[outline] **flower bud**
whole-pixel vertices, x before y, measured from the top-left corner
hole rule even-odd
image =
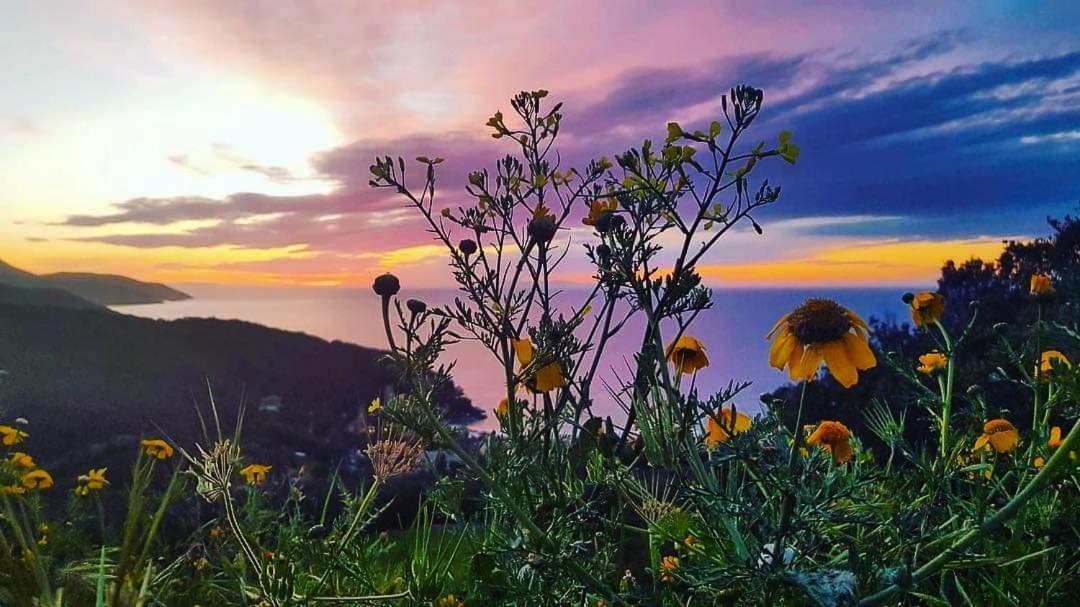
[[[546,243],[551,241],[556,233],[557,227],[554,216],[549,215],[540,215],[530,220],[527,230],[530,237],[538,243]]]
[[[902,296],[903,303],[910,305],[914,300],[915,297],[913,293],[909,292],[905,292]]]
[[[616,230],[625,225],[625,218],[621,215],[611,212],[602,214],[596,221],[595,226],[596,230],[601,233],[607,233]]]
[[[375,278],[372,287],[374,292],[382,297],[387,298],[397,294],[400,290],[400,282],[397,277],[390,273],[385,273]]]
[[[466,257],[470,256],[476,252],[478,247],[476,242],[470,239],[464,239],[459,242],[458,248],[461,253]]]
[[[424,313],[427,309],[427,305],[424,301],[417,299],[408,299],[406,303],[406,307],[414,314],[420,314]]]

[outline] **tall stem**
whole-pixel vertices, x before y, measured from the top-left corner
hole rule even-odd
[[[943,337],[946,346],[947,366],[945,387],[942,396],[942,411],[940,433],[940,454],[943,459],[948,458],[949,446],[949,430],[954,388],[955,366],[955,354],[951,338],[943,325],[938,321],[934,322]]]
[[[781,510],[781,518],[777,538],[772,551],[772,566],[777,569],[783,566],[784,545],[794,511],[796,501],[794,491],[788,490],[784,495]],[[805,397],[808,381],[803,380],[801,387],[798,408],[793,433],[793,440],[788,462],[788,473],[794,475],[798,455],[802,445],[802,434],[801,429]]]
[[[1037,317],[1034,329],[1035,337],[1035,359],[1033,389],[1033,407],[1032,430],[1036,437],[1042,438],[1041,426],[1039,417],[1041,405],[1042,359],[1041,333],[1042,315],[1042,304],[1037,302]]]

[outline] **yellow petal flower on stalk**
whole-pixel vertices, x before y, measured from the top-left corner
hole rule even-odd
[[[753,424],[751,418],[742,412],[735,412],[733,417],[732,407],[721,408],[719,419],[714,414],[707,417],[707,434],[705,438],[706,446],[711,449],[721,443],[727,442],[732,436],[749,430]]]
[[[0,486],[0,494],[7,495],[22,495],[26,493],[26,487],[19,485],[8,485],[4,486]]]
[[[21,478],[21,484],[27,489],[37,489],[42,490],[47,489],[53,486],[53,479],[47,471],[41,469],[37,469],[26,473]]]
[[[822,421],[807,439],[806,444],[811,447],[821,447],[826,448],[831,452],[834,463],[838,465],[850,461],[853,457],[853,451],[850,441],[853,433],[843,423],[836,421]]]
[[[680,560],[677,556],[669,555],[664,557],[661,559],[660,568],[661,573],[660,580],[664,583],[669,583],[673,581],[673,575],[678,569],[680,565]]]
[[[561,365],[557,362],[553,362],[537,369],[533,377],[526,380],[526,386],[535,393],[545,393],[565,385]],[[534,359],[534,347],[530,340],[511,339],[512,345],[517,359],[521,368],[527,367]]]
[[[1062,443],[1062,430],[1060,426],[1055,426],[1051,428],[1050,436],[1047,444],[1049,448],[1054,449],[1058,448]]]
[[[829,299],[809,299],[777,322],[765,338],[774,340],[770,349],[769,364],[775,368],[782,370],[786,367],[792,380],[803,380],[810,381],[815,378],[822,363],[842,386],[849,388],[858,382],[858,372],[876,367],[876,358],[868,343],[868,326],[857,314]]]
[[[381,399],[378,397],[373,398],[368,407],[368,413],[374,413],[381,409]]]
[[[20,443],[29,436],[26,432],[12,426],[6,425],[0,425],[0,437],[2,437],[2,444],[5,446],[12,446]]]
[[[1055,366],[1061,366],[1067,368],[1071,368],[1071,364],[1067,357],[1061,352],[1057,350],[1046,350],[1041,354],[1040,365],[1037,373],[1042,381],[1046,382],[1053,373]]]
[[[984,423],[983,434],[975,440],[973,451],[984,449],[988,451],[993,450],[1000,454],[1008,453],[1016,448],[1019,442],[1019,432],[1008,420],[998,418]]]
[[[89,495],[91,492],[100,491],[109,485],[109,481],[105,478],[106,468],[101,468],[97,469],[90,469],[86,475],[81,475],[78,479],[80,484],[76,489],[76,494],[83,496]]]
[[[507,415],[509,410],[508,405],[508,400],[505,398],[501,399],[496,408],[495,411],[496,416],[500,418]]]
[[[600,219],[606,214],[614,212],[618,206],[617,201],[611,198],[605,199],[596,199],[591,202],[588,216],[583,219],[582,224],[590,226],[595,226]]]
[[[28,470],[33,469],[37,466],[36,465],[33,459],[29,454],[22,452],[13,452],[9,457],[9,461],[14,465]]]
[[[936,351],[919,356],[920,365],[916,370],[920,372],[928,375],[940,370],[944,370],[947,366],[948,362],[948,357],[944,354]]]
[[[668,363],[674,365],[676,373],[680,374],[693,373],[709,365],[709,360],[706,354],[704,344],[696,338],[688,335],[682,335],[675,341],[667,345],[665,352]]]
[[[938,321],[942,316],[944,312],[944,306],[945,296],[939,293],[929,292],[921,292],[914,295],[910,303],[911,311],[911,317],[916,327],[923,327],[931,325]]]
[[[1036,297],[1047,297],[1056,294],[1050,277],[1042,274],[1032,274],[1030,282],[1030,294]]]
[[[1035,458],[1034,459],[1033,464],[1036,469],[1042,469],[1045,465],[1045,459],[1040,456]]]
[[[272,468],[273,466],[256,464],[250,464],[239,471],[248,485],[257,485],[262,484],[265,480],[266,475]]]
[[[173,447],[168,443],[161,439],[145,439],[141,441],[141,446],[143,450],[147,455],[155,458],[161,460],[171,457],[174,453]]]

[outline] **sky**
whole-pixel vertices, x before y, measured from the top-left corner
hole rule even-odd
[[[465,205],[464,175],[511,151],[483,126],[494,110],[510,111],[508,99],[519,90],[546,89],[566,106],[560,156],[580,166],[590,158],[619,153],[647,138],[662,140],[668,120],[694,127],[720,116],[720,97],[733,85],[747,83],[765,90],[765,106],[751,136],[770,141],[783,129],[792,131],[802,153],[796,166],[778,165],[764,173],[783,188],[783,197],[758,217],[766,232],[735,231],[702,263],[702,275],[714,286],[909,285],[931,283],[945,258],[994,257],[1004,239],[1044,235],[1045,219],[1080,207],[1080,2],[766,2],[419,2],[415,1],[313,2],[206,1],[68,2],[6,1],[0,31],[0,212],[0,258],[31,271],[103,271],[163,282],[301,286],[367,286],[373,276],[390,268],[418,287],[449,284],[445,253],[433,244],[419,217],[386,191],[368,188],[368,168],[375,155],[442,156],[440,205]],[[561,236],[576,239],[559,278],[573,283],[589,276],[580,245],[588,233],[576,228]]]

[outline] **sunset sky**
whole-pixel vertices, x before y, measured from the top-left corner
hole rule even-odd
[[[483,122],[518,90],[544,88],[566,103],[562,157],[580,166],[589,158],[617,153],[647,137],[662,139],[668,120],[694,126],[719,115],[719,96],[740,82],[765,89],[765,108],[754,135],[771,140],[780,129],[791,129],[803,152],[796,167],[777,166],[767,174],[785,188],[780,202],[760,217],[766,236],[739,231],[708,260],[702,273],[716,285],[913,284],[932,282],[943,259],[995,255],[1004,239],[1044,234],[1046,217],[1077,210],[1080,192],[1080,2],[848,3],[578,2],[187,2],[7,2],[0,27],[0,185],[0,259],[36,272],[74,270],[119,273],[175,283],[362,285],[390,266],[416,284],[446,284],[445,259],[415,216],[390,194],[368,188],[368,167],[376,154],[443,156],[442,203],[463,205],[463,177],[510,149],[489,137]],[[571,257],[564,268],[566,281],[588,274],[582,257]]]

